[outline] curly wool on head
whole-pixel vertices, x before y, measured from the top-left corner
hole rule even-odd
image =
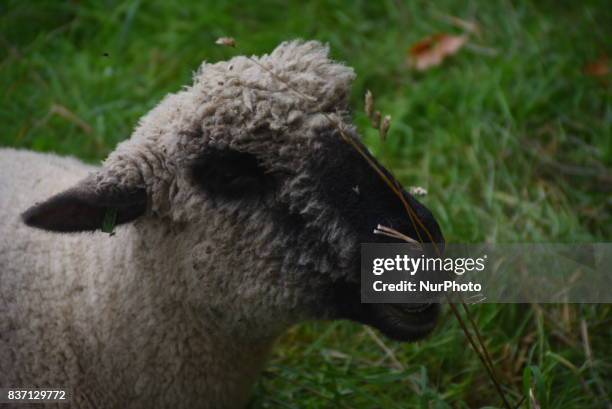
[[[167,191],[175,192],[181,188],[180,170],[186,168],[210,147],[218,149],[230,148],[255,154],[271,170],[295,170],[296,164],[305,159],[303,146],[312,143],[313,129],[331,126],[321,113],[333,113],[335,118],[347,119],[350,85],[355,76],[353,69],[328,59],[329,48],[313,41],[305,42],[293,41],[280,44],[270,55],[249,58],[241,56],[213,64],[203,63],[195,74],[193,84],[178,93],[169,95],[142,119],[131,138],[118,146],[104,164],[110,173],[125,174],[126,167],[133,167],[134,172],[129,176],[137,179],[140,184],[145,184],[152,195],[152,210],[162,212],[170,210]],[[173,216],[183,220],[191,207],[182,197],[178,199],[186,205],[176,209]],[[118,172],[111,171],[115,167],[120,168]]]

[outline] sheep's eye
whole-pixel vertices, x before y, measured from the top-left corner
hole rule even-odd
[[[209,151],[194,163],[191,169],[193,179],[203,190],[212,195],[221,196],[231,199],[258,196],[266,192],[272,184],[272,177],[267,174],[257,158],[253,154],[227,149]]]

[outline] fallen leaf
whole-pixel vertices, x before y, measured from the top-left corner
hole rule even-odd
[[[231,47],[235,47],[236,45],[235,39],[231,37],[221,37],[216,40],[215,44],[225,46]]]
[[[584,65],[583,70],[584,74],[589,76],[600,77],[606,76],[609,74],[609,70],[608,59],[607,55],[602,55],[596,60],[588,63]]]
[[[419,71],[423,71],[441,64],[444,59],[457,53],[467,41],[467,35],[456,36],[445,34],[437,34],[425,38],[412,45],[409,50],[408,61],[409,66]]]

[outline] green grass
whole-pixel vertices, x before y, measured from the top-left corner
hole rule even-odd
[[[437,217],[449,242],[576,242],[609,241],[612,237],[612,153],[610,84],[585,75],[581,67],[603,54],[611,55],[612,9],[608,1],[411,1],[401,1],[229,2],[98,1],[26,2],[9,0],[0,4],[0,144],[73,155],[95,163],[106,156],[118,142],[128,137],[137,120],[164,96],[186,84],[202,60],[213,61],[230,58],[237,51],[213,45],[217,36],[235,36],[242,53],[257,54],[270,51],[279,41],[299,37],[330,42],[333,56],[355,67],[358,75],[352,98],[355,119],[370,147],[404,184],[425,186],[430,192],[425,201]],[[282,340],[254,393],[252,408],[336,408],[468,408],[501,405],[475,354],[471,351],[453,316],[446,313],[432,338],[409,346],[382,339],[394,358],[390,358],[363,327],[345,322],[304,324],[291,330]],[[603,408],[602,387],[612,392],[612,321],[609,306],[572,306],[486,305],[473,309],[511,401],[517,402],[528,389],[523,384],[525,374],[534,373],[534,393],[543,408]],[[436,69],[421,73],[410,72],[405,65],[406,49],[422,37],[439,32],[460,33],[441,16],[451,15],[479,23],[482,33],[468,47]],[[367,88],[374,92],[379,108],[394,117],[387,143],[381,144],[362,112],[362,96]],[[594,362],[588,366],[580,330],[581,319],[587,323]]]

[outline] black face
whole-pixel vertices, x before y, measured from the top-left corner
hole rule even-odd
[[[404,341],[416,340],[428,334],[434,328],[439,309],[438,304],[362,304],[359,283],[360,261],[360,243],[384,242],[400,242],[391,238],[372,234],[378,224],[393,228],[413,238],[444,245],[444,241],[438,225],[430,212],[414,198],[402,190],[404,197],[422,224],[410,221],[403,204],[375,171],[356,150],[335,133],[321,134],[319,147],[306,162],[307,172],[316,188],[317,199],[330,208],[336,209],[342,220],[356,240],[351,258],[353,276],[329,282],[326,292],[333,311],[332,317],[349,319],[373,326],[391,338]],[[229,149],[211,150],[191,167],[192,177],[212,199],[238,203],[243,210],[252,205],[263,205],[276,215],[281,214],[282,224],[292,224],[285,229],[297,237],[308,222],[299,215],[290,213],[288,204],[279,203],[277,192],[285,177],[292,177],[267,170],[255,155]],[[370,158],[394,184],[396,180],[368,154]],[[298,237],[297,242],[305,242],[304,237]],[[320,235],[315,235],[313,240],[320,241]],[[367,153],[367,149],[361,145],[362,150]]]
[[[214,199],[218,198],[224,200],[240,200],[259,199],[277,187],[274,175],[268,174],[255,156],[251,154],[226,148],[227,149],[211,149],[193,164],[191,170],[194,181]]]
[[[337,208],[348,225],[353,226],[360,243],[384,243],[401,242],[392,238],[373,234],[373,230],[380,224],[394,229],[419,241],[436,243],[443,249],[444,239],[437,223],[430,211],[402,189],[389,172],[385,169],[370,155],[365,147],[361,145],[362,150],[390,181],[398,186],[414,213],[414,222],[410,219],[402,202],[360,154],[346,142],[336,135],[322,135],[326,140],[321,145],[323,150],[316,154],[312,161],[314,171],[320,176],[323,198],[329,205]],[[411,341],[424,337],[434,328],[439,310],[439,304],[361,304],[360,299],[360,285],[353,280],[339,280],[332,285],[331,298],[336,302],[339,315],[377,328],[386,335],[391,338],[403,341]],[[357,247],[354,260],[356,275],[360,270],[359,245]],[[333,162],[320,158],[334,158]],[[423,225],[415,221],[417,217]]]
[[[443,243],[444,240],[439,227],[431,212],[404,190],[390,173],[376,161],[359,141],[355,141],[367,156],[389,180],[403,192],[403,196],[421,223],[411,221],[402,202],[375,171],[357,151],[335,134],[320,136],[326,140],[314,155],[311,161],[313,172],[321,182],[319,186],[323,200],[330,206],[341,210],[340,215],[355,228],[361,242],[394,242],[390,239],[371,234],[378,224],[393,228],[417,240],[425,242]]]

